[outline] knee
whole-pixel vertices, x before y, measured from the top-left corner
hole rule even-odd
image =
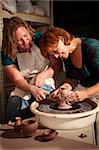
[[[22,105],[22,101],[20,97],[14,96],[12,96],[8,98],[8,106],[9,104],[15,106],[16,105],[17,106],[21,106]]]

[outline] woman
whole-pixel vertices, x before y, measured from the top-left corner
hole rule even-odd
[[[95,39],[87,38],[83,38],[75,37],[63,29],[57,27],[53,27],[53,28],[46,31],[43,35],[40,43],[40,47],[43,55],[46,57],[53,55],[57,58],[61,58],[63,61],[65,67],[66,73],[66,78],[72,79],[78,81],[76,82],[80,82],[83,86],[87,87],[86,88],[82,90],[78,90],[69,95],[68,96],[68,101],[81,101],[93,95],[94,94],[99,94],[99,41]],[[72,86],[69,84],[65,83],[61,86],[67,88],[67,92],[69,90],[72,90]],[[59,92],[60,87],[59,89],[55,90],[52,94],[53,97],[56,97],[58,92]],[[68,80],[68,83],[70,83],[70,80]]]
[[[30,107],[29,106],[29,105],[35,98],[38,102],[39,101],[43,100],[46,96],[51,91],[55,88],[54,86],[54,82],[53,78],[54,72],[53,68],[51,67],[49,59],[44,58],[41,54],[40,49],[36,46],[34,42],[38,42],[38,39],[40,39],[41,35],[37,33],[35,35],[35,30],[30,27],[27,23],[20,18],[18,17],[12,17],[6,25],[4,29],[3,35],[2,56],[2,61],[4,68],[5,72],[14,83],[15,85],[15,89],[11,93],[8,100],[6,112],[6,122],[9,123],[10,121],[13,122],[15,121],[15,117],[18,116],[24,117],[28,117],[26,113],[27,113],[26,106]],[[52,61],[55,62],[51,65],[54,67],[56,63],[56,61]],[[30,101],[26,101],[27,99]],[[24,101],[25,100],[25,103],[23,103]]]

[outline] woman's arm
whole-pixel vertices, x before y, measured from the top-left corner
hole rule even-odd
[[[95,85],[88,88],[86,90],[88,97],[94,94],[99,94],[99,82],[95,84]]]
[[[34,80],[34,84],[39,87],[43,86],[45,82],[46,79],[51,78],[52,78],[54,74],[54,70],[50,67],[48,69],[44,70],[38,74],[36,76]]]
[[[73,93],[68,96],[68,101],[82,101],[87,98],[88,98],[93,95],[95,94],[99,94],[99,82],[93,86],[90,87],[85,89],[73,92]]]

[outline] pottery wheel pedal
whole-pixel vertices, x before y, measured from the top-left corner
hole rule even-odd
[[[59,133],[52,129],[45,129],[42,135],[39,135],[35,137],[35,140],[37,140],[41,142],[46,142],[54,139],[58,134]]]

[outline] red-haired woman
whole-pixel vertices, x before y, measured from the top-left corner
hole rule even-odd
[[[69,79],[76,80],[82,84],[82,85],[87,88],[80,90],[78,90],[74,92],[67,97],[71,97],[67,99],[71,101],[75,100],[74,101],[78,100],[81,101],[95,94],[99,94],[99,40],[94,39],[90,38],[80,37],[75,37],[71,34],[65,30],[61,28],[56,27],[52,27],[54,28],[49,29],[43,34],[40,45],[41,47],[42,54],[46,57],[50,57],[48,56],[53,55],[57,58],[61,58],[63,60],[66,71],[66,78]],[[63,84],[62,87],[68,87],[71,91],[72,89],[71,84],[67,84],[67,80],[66,83]],[[52,93],[52,95],[54,98],[57,94],[59,90],[58,88],[57,90]]]

